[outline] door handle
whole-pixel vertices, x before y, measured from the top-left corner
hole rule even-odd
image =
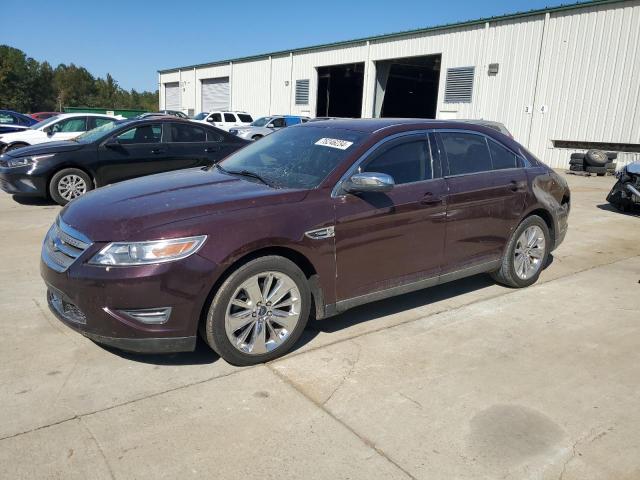
[[[157,154],[164,153],[165,151],[165,149],[161,148],[155,148],[151,150],[152,155],[153,154]]]
[[[442,197],[435,195],[431,192],[427,192],[423,197],[421,201],[420,202],[421,205],[434,205],[441,204],[444,202],[443,201]]]
[[[512,180],[509,185],[509,189],[513,192],[516,192],[521,191],[524,189],[523,186],[523,182],[519,182]]]

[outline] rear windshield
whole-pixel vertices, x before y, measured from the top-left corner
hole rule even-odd
[[[244,114],[240,113],[236,115],[239,117],[239,118],[241,122],[245,123],[249,123],[253,122],[253,118],[248,114]]]
[[[365,134],[348,130],[306,126],[282,129],[255,142],[238,151],[219,163],[226,171],[233,172],[248,171],[259,175],[275,187],[309,189],[317,187],[364,139]]]

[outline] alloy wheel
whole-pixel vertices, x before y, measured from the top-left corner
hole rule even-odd
[[[68,201],[72,200],[86,193],[87,191],[87,185],[84,179],[79,176],[74,174],[63,176],[58,182],[57,189],[61,197]]]
[[[242,283],[233,294],[226,310],[225,323],[225,329],[228,339],[235,348],[246,354],[258,355],[270,352],[281,346],[289,337],[300,320],[301,304],[301,295],[295,282],[287,275],[281,272],[269,271],[254,275]]]
[[[546,242],[543,230],[538,225],[532,225],[525,229],[517,240],[514,252],[514,259],[513,263],[516,274],[521,280],[527,280],[534,276],[540,269],[545,255]]]

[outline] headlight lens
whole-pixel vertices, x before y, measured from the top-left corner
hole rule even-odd
[[[90,260],[90,264],[110,266],[129,266],[162,263],[179,260],[188,257],[197,251],[204,243],[207,237],[207,235],[182,238],[142,242],[115,242],[108,245],[99,252]]]
[[[32,156],[22,157],[9,157],[7,160],[7,167],[16,167],[29,166],[34,164],[44,159],[49,158],[55,156],[52,154],[47,155]]]

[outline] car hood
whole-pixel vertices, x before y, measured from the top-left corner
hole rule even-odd
[[[50,142],[23,147],[18,150],[12,151],[6,153],[7,156],[20,156],[18,157],[60,153],[78,150],[84,147],[86,145],[71,141],[58,141],[54,142]]]
[[[28,127],[27,129],[20,131],[0,135],[0,140],[4,143],[9,143],[17,141],[27,141],[35,139],[47,138],[47,134],[39,130],[35,130]]]
[[[206,168],[195,168],[154,175],[127,181],[97,189],[69,203],[61,213],[63,221],[93,241],[117,241],[146,240],[145,232],[160,226],[215,214],[230,212],[242,209],[261,207],[282,203],[298,202],[306,196],[306,190],[275,189],[263,184],[237,176],[233,176]]]

